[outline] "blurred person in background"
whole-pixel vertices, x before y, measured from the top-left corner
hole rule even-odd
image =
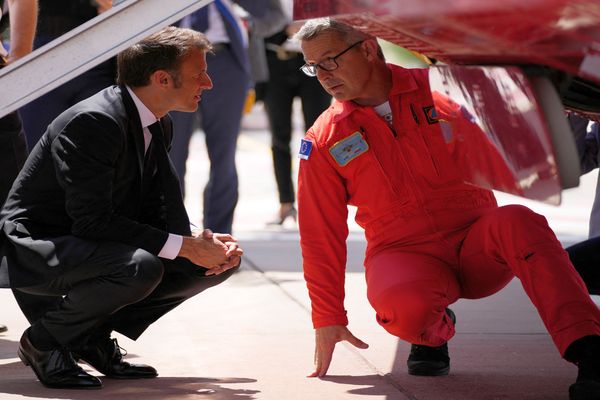
[[[32,51],[38,11],[37,6],[37,0],[7,0],[6,4],[0,0],[0,37],[7,24],[8,15],[4,13],[5,9],[10,16],[10,41],[8,52],[0,42],[0,68],[11,63],[28,54]],[[19,113],[16,111],[0,118],[0,208],[4,203],[12,185],[27,157],[27,146],[25,134],[22,127],[22,123]],[[7,332],[7,326],[0,324],[0,332]]]
[[[318,81],[307,76],[300,70],[304,61],[298,41],[292,38],[302,24],[292,22],[292,1],[283,0],[282,4],[287,19],[285,28],[265,39],[265,44],[269,73],[269,80],[264,83],[264,104],[268,118],[272,141],[271,146],[275,178],[277,185],[280,206],[274,218],[268,225],[282,225],[288,217],[296,221],[295,193],[293,181],[291,148],[290,144],[293,132],[292,115],[294,99],[300,98],[304,125],[304,131],[308,130],[320,114],[331,105],[331,97],[321,86]]]
[[[589,238],[566,249],[574,266],[582,277],[590,293],[594,295],[600,295],[600,175],[595,190],[595,196],[589,220]],[[581,173],[585,174],[599,167],[600,163],[600,125],[597,121],[593,121],[571,112],[568,116],[568,120],[574,135],[577,148],[580,159]]]
[[[210,163],[209,178],[203,193],[203,226],[214,231],[231,233],[235,209],[238,199],[238,178],[235,160],[236,148],[246,96],[252,85],[248,54],[248,36],[246,27],[232,3],[239,5],[252,16],[261,17],[266,13],[268,0],[217,0],[180,20],[179,26],[190,28],[204,33],[213,45],[213,51],[207,55],[208,72],[213,82],[213,89],[205,94],[196,113],[172,113],[174,132],[174,139],[171,151],[171,157],[181,181],[184,182],[190,141],[198,119],[205,136],[206,146]]]
[[[23,120],[24,127],[30,150],[36,144],[45,131],[49,123],[63,111],[82,100],[115,83],[116,73],[116,63],[115,58],[111,58],[25,105],[20,110]],[[58,38],[87,21],[106,11],[112,7],[112,0],[39,0],[39,12],[36,35],[34,41],[34,49],[37,49]]]

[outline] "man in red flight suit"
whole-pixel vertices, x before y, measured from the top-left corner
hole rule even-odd
[[[367,248],[365,262],[368,300],[375,310],[378,323],[390,333],[413,344],[407,364],[410,375],[445,375],[449,372],[448,342],[454,335],[454,314],[446,307],[461,298],[481,298],[499,291],[515,276],[520,279],[562,356],[580,367],[577,382],[570,386],[571,399],[599,398],[600,394],[600,312],[587,293],[583,282],[570,263],[566,253],[543,217],[522,206],[498,207],[491,191],[465,183],[448,152],[444,138],[435,119],[445,116],[434,112],[427,71],[423,69],[405,69],[386,63],[375,38],[328,18],[307,21],[298,34],[306,63],[302,70],[309,75],[315,76],[336,101],[314,124],[301,143],[298,191],[299,219],[304,272],[312,304],[312,317],[315,330],[315,376],[326,375],[336,342],[345,340],[360,348],[368,347],[347,329],[344,295],[348,203],[357,207],[356,222],[365,229]]]

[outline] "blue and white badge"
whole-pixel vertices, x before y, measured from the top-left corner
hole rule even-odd
[[[301,138],[300,150],[299,148],[298,158],[306,160],[308,160],[313,144],[310,140],[302,139]]]
[[[368,150],[369,146],[362,136],[358,131],[333,145],[329,150],[330,153],[339,166],[346,166],[351,161]]]

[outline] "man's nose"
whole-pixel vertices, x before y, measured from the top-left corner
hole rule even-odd
[[[208,76],[207,75],[205,82],[203,82],[203,84],[202,88],[205,90],[209,90],[213,88],[213,84],[211,78]]]

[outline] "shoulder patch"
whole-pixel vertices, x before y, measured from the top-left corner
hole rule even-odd
[[[329,150],[330,153],[338,165],[345,166],[351,161],[368,150],[369,146],[362,136],[360,132],[356,131],[351,135],[335,143]]]
[[[308,160],[309,157],[312,149],[313,143],[312,141],[305,139],[301,139],[300,150],[299,148],[298,158],[306,160]]]
[[[429,106],[427,106],[423,107],[423,111],[427,120],[428,124],[435,124],[439,122],[439,120],[437,112],[433,105]]]

